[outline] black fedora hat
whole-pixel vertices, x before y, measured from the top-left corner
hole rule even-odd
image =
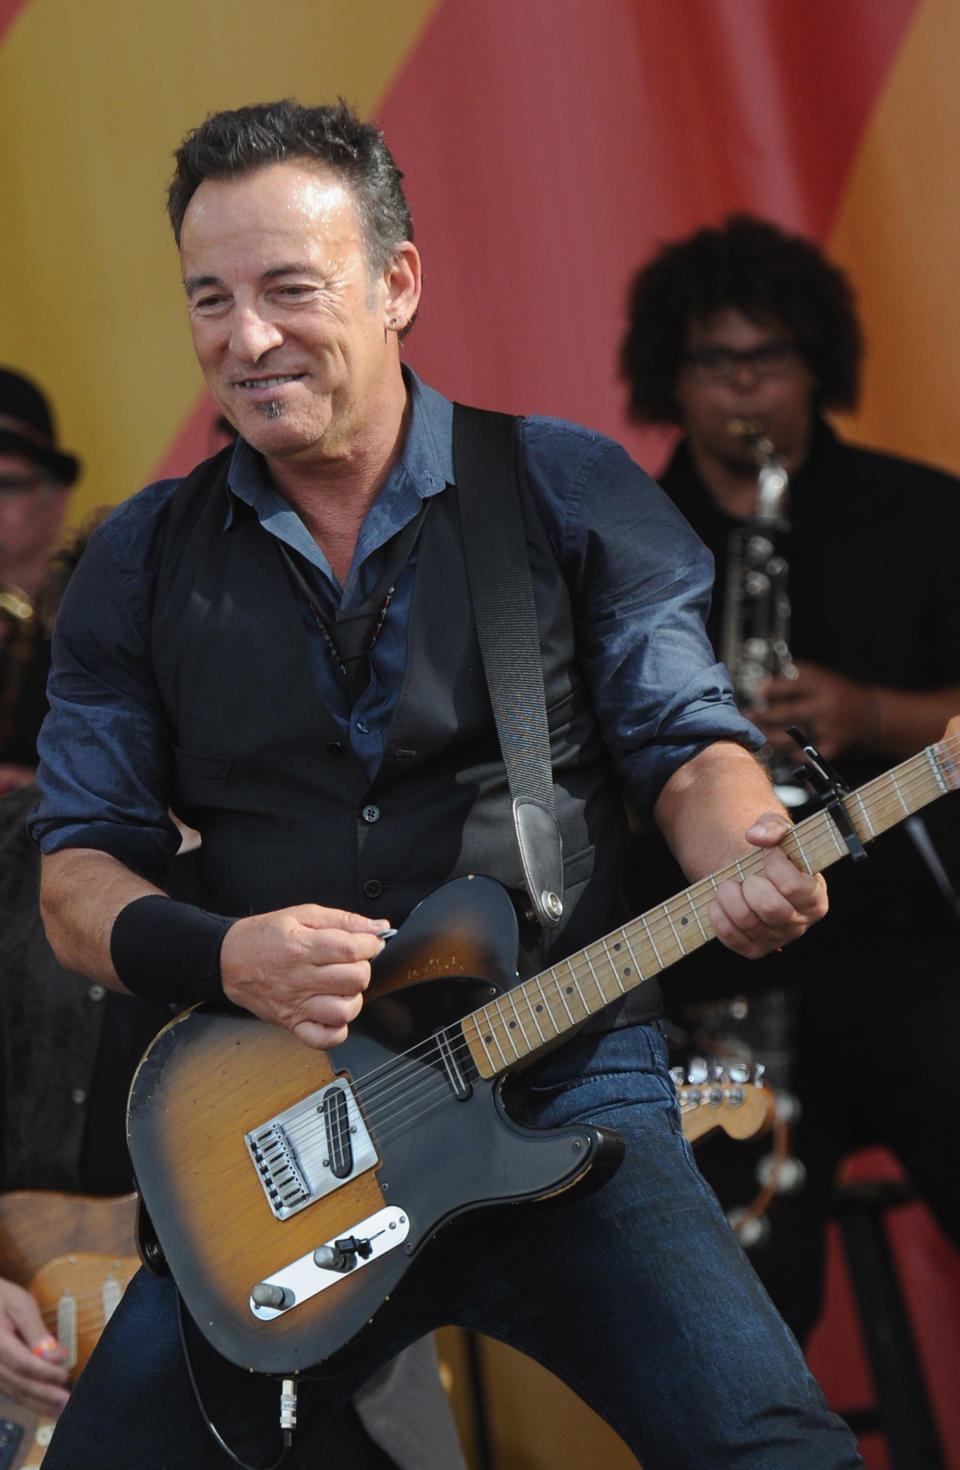
[[[57,449],[53,417],[46,397],[34,384],[20,374],[8,369],[0,369],[0,451],[21,455],[42,466],[60,484],[71,486],[79,474],[80,464],[76,457]]]

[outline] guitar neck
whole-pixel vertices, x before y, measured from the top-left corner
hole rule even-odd
[[[516,1066],[582,1025],[585,1020],[715,937],[708,912],[719,885],[729,879],[741,880],[762,869],[763,851],[756,849],[540,974],[518,985],[462,1020],[462,1033],[481,1076],[489,1078]],[[960,732],[960,720],[953,720],[946,738],[844,797],[843,806],[858,838],[864,844],[960,784]],[[781,845],[794,864],[812,875],[848,855],[848,848],[832,816],[821,810],[795,826]]]

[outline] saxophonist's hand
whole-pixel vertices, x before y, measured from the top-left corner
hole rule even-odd
[[[791,725],[799,726],[815,744],[826,759],[831,760],[849,748],[870,738],[873,714],[869,689],[815,663],[796,661],[796,678],[777,677],[769,682],[761,693],[761,703],[749,711],[750,717],[775,749],[797,755],[796,746],[786,732]]]

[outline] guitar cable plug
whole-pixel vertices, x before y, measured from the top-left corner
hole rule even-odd
[[[292,1444],[293,1434],[297,1421],[297,1407],[298,1385],[296,1378],[284,1378],[282,1381],[280,1403],[280,1426],[283,1437],[284,1448],[289,1449]]]

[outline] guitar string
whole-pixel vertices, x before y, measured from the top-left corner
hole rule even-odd
[[[596,989],[602,1005],[616,998],[618,991],[605,992],[593,960],[604,959],[611,972],[617,968],[608,951],[622,945],[633,964],[628,968],[642,978],[627,985],[613,974],[620,994],[667,968],[662,951],[678,959],[713,936],[707,912],[720,882],[729,876],[747,876],[762,869],[763,853],[759,849],[690,886],[687,890],[538,976],[523,982],[444,1030],[455,1060],[466,1063],[473,1055],[462,1028],[468,1021],[476,1023],[481,1046],[493,1045],[502,1059],[495,1072],[504,1071],[591,1014],[583,985]],[[378,1115],[387,1105],[387,1127],[377,1136],[384,1142],[433,1108],[451,1095],[436,1040],[431,1037],[352,1082],[367,1126],[379,1128]],[[937,784],[924,751],[904,764],[911,768],[892,781],[893,771],[846,797],[874,829],[868,813],[900,802],[906,806],[915,792]],[[799,825],[807,829],[799,848],[814,872],[847,854],[846,847],[829,814],[821,810]],[[559,971],[565,969],[572,986],[565,986],[566,994],[578,993],[585,1014],[559,1025],[544,992],[544,984],[560,987]],[[687,948],[681,940],[673,917],[682,905],[688,905],[697,921],[696,943]],[[633,944],[653,951],[655,966],[647,977],[633,952]],[[940,743],[937,754],[950,756],[960,748],[960,738],[952,737]],[[529,1023],[537,1035],[531,1042],[520,1014],[520,1007],[529,1009]],[[304,1129],[300,1135],[305,1142],[326,1128],[322,1118],[314,1129]],[[534,1008],[530,989],[535,985],[544,1000]],[[429,1107],[410,1117],[403,1116],[429,1098]],[[536,1015],[542,1017],[554,1034],[544,1036]],[[418,1062],[438,1064],[426,1071],[414,1065]],[[519,1034],[523,1047],[516,1045],[508,1033]],[[403,1098],[403,1112],[396,1111],[396,1098]],[[569,1008],[560,996],[562,1008],[570,1019]],[[481,1016],[485,1037],[479,1036]]]
[[[595,945],[530,981],[523,982],[484,1007],[475,1016],[487,1010],[499,1012],[500,1024],[510,1031],[518,1031],[523,1040],[522,1050],[510,1041],[513,1058],[497,1039],[494,1044],[500,1053],[504,1068],[537,1048],[542,1041],[554,1039],[563,1032],[563,1025],[559,1029],[548,1004],[545,1012],[539,1005],[537,1010],[552,1027],[554,1035],[545,1037],[531,1008],[530,1023],[538,1033],[532,1044],[520,1017],[517,1000],[530,1004],[529,987],[536,982],[541,992],[543,979],[559,984],[556,970],[565,965],[586,1009],[587,1003],[582,984],[588,980],[596,987],[602,1005],[617,997],[615,992],[608,995],[603,988],[591,957],[591,950],[608,949],[622,942],[632,958],[632,940],[645,940],[640,928],[645,930],[658,962],[654,973],[665,967],[660,961],[660,947],[655,943],[658,936],[668,953],[673,943],[677,950],[677,959],[689,951],[680,940],[671,913],[683,901],[694,909],[702,935],[700,942],[712,936],[708,920],[703,923],[699,913],[700,908],[705,913],[713,899],[718,884],[728,874],[759,871],[763,861],[762,852],[758,851],[694,885],[683,894],[627,925],[620,933],[607,936]],[[806,821],[812,826],[802,849],[814,870],[827,866],[835,859],[846,855],[846,849],[828,814],[820,811]],[[403,1059],[397,1058],[380,1070],[379,1089],[373,1083],[373,1074],[356,1080],[355,1085],[374,1123],[374,1115],[386,1100],[392,1104],[394,1097],[403,1090],[405,1083],[395,1064]],[[908,798],[917,786],[929,786],[933,778],[930,766],[922,757],[912,759],[921,762],[919,770],[908,773],[893,787]],[[454,1055],[464,1058],[470,1055],[469,1045],[458,1026],[447,1030]],[[871,782],[862,792],[853,793],[853,797],[866,815],[870,803],[876,806],[881,798],[878,793],[870,791]],[[514,1011],[514,1021],[503,1021],[504,1008]],[[441,1077],[437,1089],[442,1096],[446,1094],[446,1085]],[[892,798],[887,791],[882,796],[883,804],[888,806]],[[405,1055],[411,1056],[424,1046],[430,1047],[429,1040]],[[615,977],[622,994],[634,985],[625,986]],[[890,786],[889,772],[887,778],[877,778],[883,786]],[[492,1039],[497,1027],[496,1022],[489,1033]],[[608,952],[606,957],[609,967],[614,968]],[[960,744],[952,739],[942,744]],[[450,1037],[451,1030],[461,1033]],[[408,1100],[407,1108],[414,1104]],[[637,973],[643,973],[637,965]]]

